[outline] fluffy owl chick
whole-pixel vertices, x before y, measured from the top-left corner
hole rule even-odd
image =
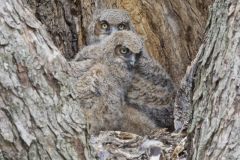
[[[89,129],[90,133],[96,134],[102,130],[121,130],[121,128],[124,112],[123,107],[125,103],[125,98],[127,90],[131,82],[133,74],[133,68],[143,47],[143,43],[141,39],[134,33],[130,31],[119,31],[109,36],[102,42],[98,44],[86,47],[85,46],[85,51],[90,51],[95,54],[98,53],[99,57],[94,56],[93,65],[89,70],[82,75],[79,80],[76,86],[81,100],[81,105],[85,111],[88,123],[89,123]],[[92,58],[91,53],[88,53],[89,57],[85,56],[85,60],[88,60]]]
[[[173,101],[175,94],[176,90],[171,78],[160,64],[151,59],[145,48],[142,53],[142,54],[138,62],[135,67],[135,73],[130,87],[128,93],[127,98],[127,102],[129,106],[134,108],[142,112],[146,113],[150,119],[154,120],[158,127],[165,127],[173,129]],[[117,30],[129,30],[134,31],[134,28],[131,22],[131,18],[126,11],[119,9],[108,9],[100,11],[94,14],[93,20],[89,26],[88,31],[88,44],[95,45],[102,41],[112,33]],[[98,57],[100,53],[106,53],[104,52],[98,52],[92,51],[93,49],[89,48],[85,48],[80,52],[79,52],[75,59],[76,61],[83,60],[88,58],[93,59]]]
[[[103,10],[98,10],[94,13],[92,22],[91,23],[88,28],[87,45],[92,44],[100,41],[105,38],[112,33],[116,31],[127,30],[135,31],[134,30],[133,25],[132,25],[130,17],[126,11],[119,9],[107,9]]]

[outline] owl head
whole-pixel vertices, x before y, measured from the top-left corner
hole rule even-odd
[[[119,9],[107,9],[100,11],[96,11],[93,17],[94,17],[92,22],[89,26],[88,31],[88,35],[89,39],[87,40],[89,45],[93,43],[98,42],[105,38],[111,34],[117,31],[127,30],[131,30],[134,31],[134,28],[131,22],[131,21],[130,17],[126,11]]]
[[[141,55],[143,47],[143,41],[141,37],[140,37],[135,33],[131,31],[119,31],[113,33],[106,38],[100,43],[98,44],[102,46],[103,57],[106,61],[107,63],[112,65],[115,66],[119,66],[123,69],[125,69],[132,70],[134,67],[137,61]]]

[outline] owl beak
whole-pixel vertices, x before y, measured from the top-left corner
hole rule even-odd
[[[132,66],[134,66],[135,62],[134,61],[130,61],[129,64]]]
[[[133,67],[135,64],[135,60],[136,62],[135,56],[132,55],[129,60],[129,64]]]
[[[131,70],[134,68],[136,61],[136,59],[134,55],[131,55],[128,60],[127,63],[128,69]]]
[[[111,33],[117,32],[119,30],[117,28],[113,27],[111,31]]]

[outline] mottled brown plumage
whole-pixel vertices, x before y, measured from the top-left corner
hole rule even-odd
[[[81,102],[80,106],[85,110],[90,133],[96,134],[103,130],[130,130],[133,123],[135,123],[142,113],[139,112],[133,108],[125,107],[126,102],[125,97],[133,76],[134,67],[143,48],[143,42],[136,34],[130,31],[119,31],[107,37],[100,43],[86,47],[82,50],[85,54],[78,55],[81,60],[79,63],[83,63],[86,61],[92,60],[91,64],[86,72],[80,77],[76,86]],[[147,118],[144,119],[144,125],[142,129],[142,133],[154,128],[155,124]],[[129,115],[130,111],[133,111],[131,115]]]
[[[167,73],[159,63],[150,58],[150,57],[146,50],[144,49],[140,58],[138,62],[135,67],[135,71],[131,85],[128,90],[126,101],[129,107],[131,107],[143,113],[155,122],[158,127],[165,127],[173,129],[173,100],[175,93],[175,88],[171,79]],[[133,25],[132,25],[130,17],[126,11],[118,9],[107,9],[98,12],[94,15],[93,20],[88,29],[88,44],[93,46],[97,43],[101,43],[103,40],[114,32],[120,30],[116,27],[122,24],[127,24],[125,30],[131,30],[135,32]],[[84,48],[75,58],[77,61],[89,58],[97,59],[97,55],[106,52],[87,51],[92,49],[90,48]],[[107,24],[107,27],[104,25],[100,25],[104,23],[103,22]],[[104,30],[104,28],[110,28],[108,30]]]

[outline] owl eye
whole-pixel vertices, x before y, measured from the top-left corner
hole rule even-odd
[[[118,27],[119,30],[124,30],[126,27],[126,25],[124,24],[120,24]]]
[[[120,53],[123,54],[127,54],[129,51],[129,49],[125,47],[123,47],[120,49]]]
[[[102,30],[103,29],[107,29],[108,28],[108,24],[105,22],[104,21],[101,25]]]

